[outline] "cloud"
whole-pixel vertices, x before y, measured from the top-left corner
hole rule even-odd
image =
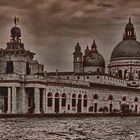
[[[109,59],[108,51],[103,50],[109,50],[113,49],[114,45],[121,39],[123,30],[129,16],[132,15],[134,20],[138,25],[140,22],[139,18],[140,14],[140,8],[139,10],[140,2],[137,0],[115,0],[117,1],[111,0],[58,0],[23,0],[21,1],[17,0],[13,1],[9,0],[5,0],[0,2],[0,29],[2,33],[0,40],[1,43],[4,39],[7,40],[5,30],[5,28],[7,32],[7,27],[10,28],[13,24],[12,20],[13,16],[18,16],[20,19],[20,27],[22,27],[24,36],[23,37],[25,42],[29,48],[39,53],[38,58],[44,63],[48,65],[52,68],[59,64],[62,69],[62,65],[69,69],[70,62],[72,62],[72,51],[77,40],[81,41],[83,44],[82,46],[90,45],[89,41],[94,37],[98,39],[99,48],[104,56],[107,57],[107,63]],[[59,54],[64,57],[61,57],[58,63]],[[5,37],[3,39],[2,35]]]

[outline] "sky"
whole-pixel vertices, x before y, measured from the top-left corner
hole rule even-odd
[[[13,18],[14,16],[18,17],[20,21],[19,26],[22,32],[22,41],[25,45],[25,50],[30,50],[36,53],[35,59],[37,59],[40,63],[45,65],[46,71],[56,71],[57,68],[60,71],[72,71],[73,67],[73,58],[72,54],[75,46],[78,41],[81,46],[83,53],[87,45],[91,47],[93,40],[95,38],[99,53],[102,54],[106,62],[106,67],[110,60],[111,53],[114,47],[121,41],[125,26],[128,22],[128,19],[131,15],[132,21],[135,27],[137,36],[137,40],[140,40],[140,0],[13,0],[0,0],[0,48],[6,48],[6,42],[8,42],[10,38],[10,30],[12,26],[14,26]]]

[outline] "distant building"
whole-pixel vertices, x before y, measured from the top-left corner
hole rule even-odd
[[[17,24],[11,29],[11,38],[7,45],[6,49],[0,49],[0,113],[18,114],[19,113],[23,114],[28,113],[33,113],[37,114],[44,113],[105,113],[119,112],[123,110],[129,111],[133,113],[140,113],[140,43],[136,40],[136,36],[133,25],[131,22],[131,18],[129,18],[129,23],[126,25],[124,34],[123,39],[114,49],[112,53],[110,62],[108,66],[108,73],[105,73],[105,61],[102,55],[98,51],[95,39],[90,48],[88,47],[86,48],[84,53],[82,53],[80,44],[77,42],[73,55],[73,71],[69,72],[59,72],[58,70],[55,72],[48,72],[44,71],[44,66],[38,63],[38,61],[34,60],[34,53],[24,48],[24,45],[21,40],[21,31]]]

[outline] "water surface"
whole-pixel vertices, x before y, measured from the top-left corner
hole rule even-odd
[[[124,118],[114,117],[110,117],[105,118],[101,117],[98,118],[94,117],[89,117],[87,118],[58,118],[60,119],[52,118],[21,118],[12,118],[0,119],[0,140],[140,140],[140,118],[138,117],[128,117]]]

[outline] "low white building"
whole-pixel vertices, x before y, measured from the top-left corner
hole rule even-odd
[[[110,62],[109,67],[108,65],[109,71],[108,75],[105,72],[105,62],[103,56],[98,52],[97,47],[95,41],[93,43],[90,50],[87,46],[84,56],[81,50],[81,48],[78,42],[75,48],[75,52],[73,54],[73,62],[74,70],[71,72],[52,72],[46,73],[44,70],[44,66],[40,64],[34,60],[34,53],[25,49],[24,45],[21,41],[21,32],[20,28],[15,25],[11,30],[11,38],[7,45],[6,49],[0,49],[0,113],[18,114],[33,113],[37,114],[44,113],[104,113],[104,112],[108,113],[117,112],[121,111],[121,106],[125,104],[126,110],[135,113],[140,113],[140,43],[136,41],[136,37],[134,33],[134,27],[129,18],[129,23],[126,25],[124,37],[122,42],[117,45],[113,51]]]

